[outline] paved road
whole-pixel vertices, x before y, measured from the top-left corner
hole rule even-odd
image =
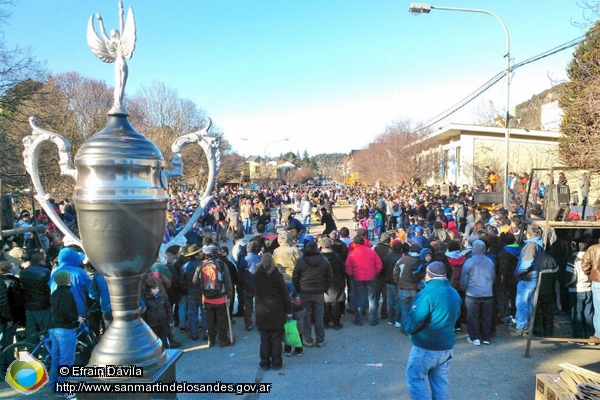
[[[342,318],[344,328],[338,331],[326,330],[326,345],[322,348],[307,348],[301,356],[285,357],[285,367],[279,371],[265,371],[262,383],[272,383],[271,394],[245,395],[245,399],[376,399],[383,398],[409,399],[405,378],[406,361],[411,347],[409,339],[392,326],[382,323],[374,327],[367,325],[360,327],[351,324],[351,314]],[[591,366],[597,371],[600,358],[600,347],[576,347],[572,345],[554,346],[533,341],[530,358],[524,358],[525,338],[511,338],[508,328],[501,326],[490,346],[474,346],[466,342],[467,333],[457,334],[455,352],[450,369],[450,393],[452,399],[533,399],[535,395],[535,374],[540,373],[558,373],[558,363],[566,362],[582,366]],[[258,371],[259,335],[257,331],[245,332],[242,318],[237,318],[234,327],[236,342],[234,346],[226,348],[208,348],[204,342],[192,342],[178,332],[175,339],[183,341],[184,354],[177,366],[178,381],[213,383],[217,382],[230,383],[254,382]],[[221,394],[180,394],[180,399],[201,399],[240,398],[233,395]],[[350,207],[339,207],[334,210],[340,221],[338,227],[349,226]],[[4,384],[0,387],[0,398],[14,397],[14,392]],[[49,394],[29,398],[52,398]]]

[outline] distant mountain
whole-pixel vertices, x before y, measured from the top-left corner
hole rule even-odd
[[[516,106],[516,114],[511,121],[511,127],[515,128],[537,130],[541,130],[541,111],[542,105],[557,101],[564,91],[565,84],[562,83],[533,96],[530,100],[523,102]]]
[[[323,153],[311,157],[311,164],[316,164],[317,169],[319,174],[323,176],[329,176],[335,179],[341,174],[342,170],[343,161],[348,155],[344,153],[331,153],[327,154]]]

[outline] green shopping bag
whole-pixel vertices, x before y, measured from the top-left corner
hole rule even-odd
[[[297,326],[297,320],[292,320],[285,323],[284,327],[285,331],[284,340],[285,344],[297,348],[302,348],[302,343],[299,332]]]

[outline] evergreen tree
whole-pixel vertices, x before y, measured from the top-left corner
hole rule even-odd
[[[579,45],[574,53],[574,57],[567,70],[570,81],[566,83],[564,94],[559,98],[559,103],[564,113],[561,125],[563,136],[559,141],[559,158],[566,165],[585,169],[598,170],[600,166],[600,154],[597,150],[600,146],[600,104],[598,100],[600,96],[600,20],[586,32],[586,40]]]

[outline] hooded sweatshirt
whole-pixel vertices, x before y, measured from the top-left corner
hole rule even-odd
[[[480,240],[476,240],[473,244],[473,249],[472,256],[464,263],[460,280],[461,289],[466,292],[466,295],[472,297],[493,297],[493,285],[495,278],[495,267],[493,262],[485,254],[485,243]]]
[[[80,266],[83,259],[83,254],[77,252],[70,248],[64,248],[59,252],[58,259],[58,267],[52,270],[49,284],[52,294],[57,288],[54,278],[57,272],[64,270],[69,273],[71,281],[70,290],[75,299],[79,316],[84,316],[88,313],[87,299],[91,283],[91,279],[85,271]]]
[[[537,282],[542,257],[543,247],[543,241],[542,237],[534,237],[524,241],[525,245],[521,251],[515,275],[519,280],[528,281],[533,281]]]
[[[426,257],[427,253],[433,257],[432,251],[428,248],[424,248],[420,250],[419,257],[419,261],[418,265],[413,266],[412,271],[413,276],[414,276],[420,280],[424,278],[425,276],[427,265],[432,261],[426,261],[425,257]]]
[[[273,251],[273,261],[278,267],[284,278],[285,284],[292,284],[292,276],[296,261],[301,257],[295,246],[293,246],[292,238],[287,231],[280,232],[278,237],[279,247]]]
[[[451,285],[456,289],[460,289],[460,279],[462,271],[463,266],[467,259],[461,253],[459,249],[455,251],[447,251],[445,254],[447,258],[449,263],[453,270]]]

